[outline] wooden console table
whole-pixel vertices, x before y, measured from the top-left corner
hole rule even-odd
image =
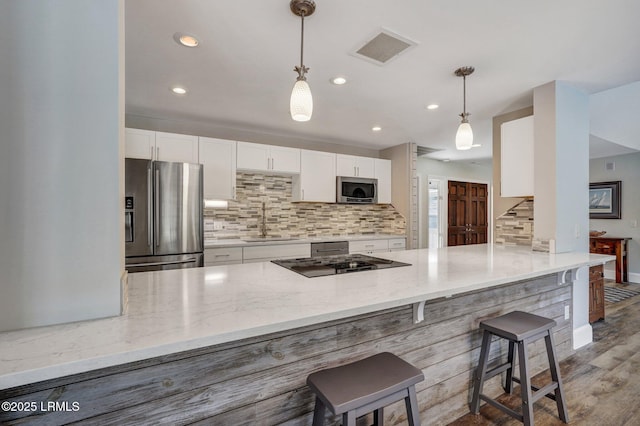
[[[628,246],[627,241],[631,239],[627,237],[620,238],[614,237],[590,237],[590,253],[614,255],[616,256],[616,283],[628,282],[628,267],[627,258]]]

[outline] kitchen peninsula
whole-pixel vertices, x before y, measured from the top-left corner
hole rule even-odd
[[[571,281],[576,269],[606,262],[614,257],[583,253],[548,254],[512,247],[476,245],[430,250],[426,249],[384,253],[381,257],[411,264],[405,267],[308,279],[270,262],[134,274],[129,278],[128,313],[120,317],[0,333],[0,401],[77,403],[79,410],[0,411],[0,421],[57,424],[82,420],[84,424],[181,424],[202,421],[209,424],[276,424],[295,419],[307,423],[314,406],[311,395],[304,383],[309,372],[389,350],[424,370],[426,379],[417,389],[421,413],[437,423],[466,413],[470,372],[477,362],[479,342],[477,327],[479,320],[519,308],[554,318],[558,323],[555,333],[560,360],[572,353],[572,315],[566,316],[572,301]],[[534,367],[539,367],[543,347],[531,349]],[[499,392],[497,383],[488,382],[487,394]],[[386,415],[397,414],[393,405]]]

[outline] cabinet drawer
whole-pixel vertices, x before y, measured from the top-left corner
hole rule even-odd
[[[204,260],[205,266],[209,266],[225,264],[238,263],[242,262],[242,247],[229,247],[227,248],[205,248],[204,253]]]
[[[386,251],[390,250],[389,249],[388,240],[382,239],[378,240],[367,240],[349,241],[349,253],[360,252]]]
[[[389,239],[388,242],[389,250],[404,250],[406,247],[406,239],[404,238],[398,238],[394,239]]]
[[[310,257],[310,243],[305,243],[303,244],[291,244],[269,245],[264,245],[245,247],[243,249],[243,263],[253,262],[277,259],[292,258],[303,258]]]
[[[603,254],[610,254],[615,255],[616,250],[616,246],[615,243],[609,242],[607,242],[597,241],[594,248],[593,249],[596,253]]]

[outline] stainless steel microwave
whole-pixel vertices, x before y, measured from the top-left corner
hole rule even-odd
[[[363,204],[374,204],[378,202],[377,179],[341,176],[337,176],[337,203]]]

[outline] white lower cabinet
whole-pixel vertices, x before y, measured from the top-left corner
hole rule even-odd
[[[242,263],[243,257],[243,249],[240,247],[223,247],[219,248],[204,248],[204,266],[212,266]]]
[[[389,251],[401,251],[406,249],[406,239],[404,238],[396,238],[392,239],[388,240]]]
[[[349,253],[354,253],[371,254],[377,252],[388,252],[389,250],[388,239],[377,239],[375,240],[361,240],[349,241]]]
[[[300,258],[310,257],[311,250],[310,243],[302,243],[298,244],[287,244],[251,246],[243,248],[243,263],[247,263],[268,261],[277,259]]]

